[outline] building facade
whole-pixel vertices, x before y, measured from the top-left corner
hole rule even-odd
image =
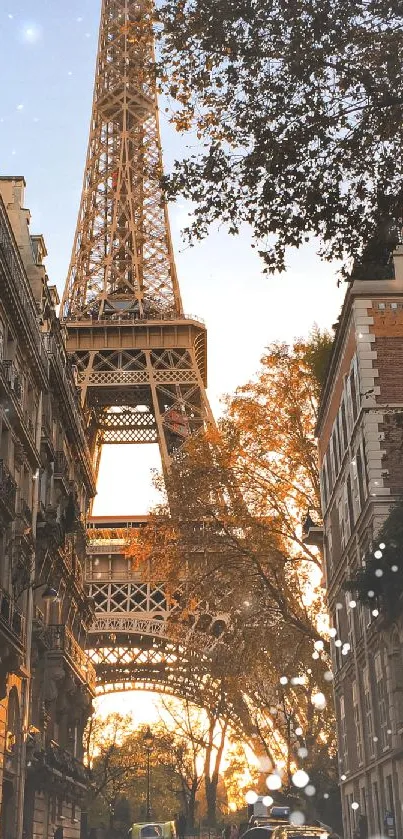
[[[403,837],[402,809],[403,795],[403,620],[398,618],[392,623],[383,621],[377,610],[362,605],[343,585],[362,564],[367,552],[378,548],[376,536],[391,508],[403,494],[403,246],[398,245],[390,261],[382,265],[367,264],[350,283],[336,331],[334,346],[319,412],[318,433],[324,533],[325,568],[331,626],[335,700],[338,728],[340,775],[345,839],[352,839],[355,830],[360,829],[361,834]]]
[[[0,791],[0,839],[51,839],[57,827],[63,827],[63,839],[79,839],[81,804],[87,788],[88,777],[83,764],[82,737],[94,694],[95,674],[84,650],[85,636],[94,611],[84,591],[85,518],[90,500],[96,490],[74,375],[66,357],[63,330],[56,315],[57,290],[49,285],[43,262],[46,251],[42,237],[29,235],[29,212],[24,207],[24,178],[0,178]]]

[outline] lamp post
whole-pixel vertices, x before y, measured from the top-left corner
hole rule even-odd
[[[152,750],[154,738],[150,728],[150,726],[148,726],[145,732],[143,739],[144,744],[147,756],[147,795],[146,812],[146,816],[147,820],[151,820],[151,811],[150,788],[150,757]]]

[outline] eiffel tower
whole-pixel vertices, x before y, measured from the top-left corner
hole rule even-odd
[[[171,459],[189,436],[202,430],[213,419],[205,391],[207,343],[205,326],[197,319],[184,315],[175,265],[166,202],[161,189],[162,159],[155,75],[152,0],[103,0],[89,141],[77,227],[61,310],[68,337],[68,351],[74,366],[86,418],[88,438],[97,476],[103,444],[159,444],[163,473],[169,472]],[[166,635],[168,608],[163,587],[157,588],[134,572],[124,554],[124,543],[130,528],[141,526],[143,519],[134,516],[123,521],[117,518],[92,519],[87,570],[88,589],[96,604],[96,618],[88,641],[103,689],[145,686],[186,694],[186,655]]]

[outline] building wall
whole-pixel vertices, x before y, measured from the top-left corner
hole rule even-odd
[[[394,280],[354,281],[348,290],[335,340],[333,355],[321,405],[318,426],[322,503],[324,522],[325,567],[330,617],[333,630],[332,651],[336,711],[338,723],[340,771],[345,837],[351,839],[360,814],[367,815],[370,833],[402,837],[403,765],[403,661],[402,657],[403,623],[386,628],[376,610],[363,608],[344,587],[344,583],[361,564],[368,548],[377,548],[376,536],[393,503],[403,494],[403,373],[403,250],[401,246],[394,256],[395,276]],[[389,812],[393,815],[394,825],[385,822]],[[354,801],[360,806],[352,809]]]
[[[86,779],[82,761],[82,732],[91,710],[95,675],[83,649],[92,612],[84,588],[85,543],[85,517],[95,486],[75,380],[66,356],[63,330],[56,316],[57,291],[49,285],[42,259],[47,253],[42,236],[30,236],[29,211],[24,208],[24,178],[0,178],[0,465],[0,839],[21,839],[23,830],[34,839],[53,839],[55,826],[63,825],[65,839],[78,839],[80,831],[80,806],[85,790]],[[54,588],[57,598],[42,598],[47,589]]]

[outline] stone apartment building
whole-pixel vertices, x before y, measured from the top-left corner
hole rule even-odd
[[[64,839],[78,839],[80,832],[80,806],[87,787],[87,774],[82,762],[82,735],[94,695],[95,673],[84,651],[85,636],[92,617],[92,606],[84,591],[83,576],[85,557],[85,517],[95,486],[74,376],[65,354],[63,330],[56,315],[57,290],[49,285],[43,262],[46,252],[43,238],[29,233],[29,211],[24,208],[24,181],[22,177],[0,178],[0,833],[1,839],[21,839],[23,832],[31,839],[52,839],[56,826],[62,826]]]
[[[403,434],[400,422],[403,409],[403,246],[398,245],[390,262],[365,264],[355,271],[347,292],[336,332],[334,346],[319,412],[318,432],[328,603],[333,634],[332,647],[335,699],[338,724],[340,775],[345,839],[351,839],[358,825],[371,836],[403,837],[403,617],[390,624],[382,620],[377,610],[364,606],[342,585],[362,563],[366,551],[378,549],[376,536],[391,507],[403,495]]]

